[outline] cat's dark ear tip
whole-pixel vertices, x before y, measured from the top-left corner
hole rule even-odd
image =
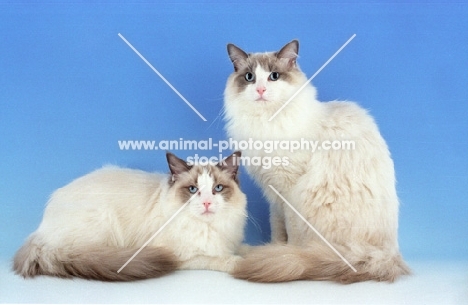
[[[169,151],[166,151],[166,158],[167,162],[169,165],[175,163],[173,162],[177,162],[179,159],[180,161],[179,157],[178,157],[174,154]]]
[[[299,48],[299,40],[297,39],[293,39],[290,43],[290,44],[294,44],[297,51]]]
[[[232,49],[237,47],[232,43],[228,43],[226,46],[228,53],[231,52]]]
[[[242,152],[240,151],[235,151],[232,155],[235,157],[239,158],[240,156],[241,158]]]
[[[226,47],[228,53],[231,58],[231,55],[235,55],[237,53],[244,53],[241,49],[234,44],[232,43],[228,43]]]
[[[166,151],[166,159],[169,160],[169,158],[174,157],[172,156],[176,156],[174,154],[169,151]]]

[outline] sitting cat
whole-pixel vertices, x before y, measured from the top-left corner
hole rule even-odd
[[[310,84],[299,90],[308,80],[296,63],[299,43],[296,39],[287,44],[278,52],[248,54],[231,43],[227,47],[229,56],[234,66],[234,71],[228,78],[225,93],[225,114],[227,134],[236,141],[290,141],[313,140],[329,144],[335,141],[353,141],[355,149],[319,149],[314,152],[310,149],[303,149],[292,152],[280,149],[269,154],[264,151],[252,149],[242,150],[246,158],[278,156],[289,161],[268,169],[261,166],[248,166],[247,171],[261,187],[270,204],[270,220],[272,232],[272,244],[259,247],[248,254],[235,268],[233,275],[238,278],[263,282],[278,282],[302,279],[333,280],[345,283],[368,280],[393,281],[399,276],[411,273],[399,253],[397,237],[399,203],[395,188],[394,166],[387,147],[372,117],[355,103],[337,101],[322,103],[317,100],[315,88]],[[356,272],[337,255],[278,195],[275,190],[280,194],[355,268]],[[284,104],[294,96],[289,104]]]
[[[62,277],[77,277],[107,281],[128,281],[161,276],[177,269],[208,269],[230,272],[240,257],[235,254],[242,241],[246,217],[246,197],[239,188],[237,176],[240,152],[236,152],[217,165],[191,165],[167,152],[170,174],[147,173],[142,171],[115,167],[105,167],[79,178],[53,193],[47,205],[42,222],[39,227],[14,256],[14,271],[25,277],[33,277],[41,274]],[[119,269],[150,239],[149,243],[123,269]],[[168,221],[186,202],[187,204],[172,220]],[[160,231],[158,235],[151,237],[167,222],[167,226]]]

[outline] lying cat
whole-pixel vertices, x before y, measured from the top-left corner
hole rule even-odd
[[[295,39],[277,52],[248,54],[233,44],[226,46],[235,71],[228,78],[225,93],[225,114],[227,134],[236,141],[289,141],[312,140],[330,144],[334,141],[352,141],[355,145],[354,149],[323,149],[315,151],[304,149],[293,152],[279,149],[269,154],[264,151],[252,149],[242,150],[246,158],[278,156],[289,161],[268,169],[261,166],[248,166],[247,171],[261,187],[270,204],[270,220],[272,232],[272,244],[255,249],[240,262],[233,273],[234,277],[262,282],[277,282],[301,279],[332,280],[346,283],[367,280],[392,281],[401,275],[410,273],[399,252],[397,237],[399,203],[395,188],[394,166],[387,147],[372,117],[355,103],[337,101],[322,103],[317,100],[315,88],[310,84],[299,90],[308,80],[296,63],[299,44]],[[356,269],[356,272],[310,229],[310,224]],[[309,224],[302,220],[283,200],[276,191],[290,203]],[[284,104],[294,96],[288,105]]]
[[[172,154],[166,153],[170,174],[159,174],[115,167],[105,167],[79,178],[53,193],[47,205],[42,222],[39,227],[19,250],[14,258],[14,271],[25,277],[33,277],[40,274],[62,277],[76,277],[107,281],[127,281],[157,277],[178,269],[207,269],[231,272],[238,258],[236,252],[242,241],[246,217],[246,198],[239,188],[237,176],[240,152],[236,152],[215,166],[190,165]],[[179,213],[157,235],[153,236],[180,208]],[[149,243],[122,269],[123,265],[150,239]],[[187,206],[181,209],[187,201]]]

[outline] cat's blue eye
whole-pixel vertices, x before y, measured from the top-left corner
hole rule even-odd
[[[272,81],[275,81],[279,79],[280,75],[278,72],[273,72],[269,75],[269,79]]]
[[[198,191],[198,188],[194,186],[189,186],[189,188],[188,188],[190,193],[194,194],[195,193]]]
[[[246,78],[244,79],[248,82],[253,82],[255,79],[255,75],[253,73],[249,72],[247,72],[244,77]]]
[[[224,188],[223,185],[219,184],[215,186],[214,190],[217,192],[221,192],[223,189]]]

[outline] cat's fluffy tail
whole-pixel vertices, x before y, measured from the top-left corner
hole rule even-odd
[[[26,278],[38,275],[51,275],[65,278],[74,276],[89,279],[107,281],[130,281],[142,279],[158,277],[166,274],[176,269],[178,265],[178,261],[175,255],[165,248],[154,248],[146,247],[124,268],[119,273],[117,272],[138,249],[134,249],[111,247],[105,247],[99,246],[75,249],[58,249],[52,248],[41,241],[40,237],[33,234],[21,248],[19,249],[14,258],[13,268],[16,273]]]
[[[232,273],[234,277],[256,282],[281,282],[297,280],[330,280],[348,284],[349,283],[372,280],[393,282],[398,276],[410,274],[410,270],[398,253],[389,253],[376,249],[372,249],[360,255],[341,249],[337,249],[356,270],[356,272],[325,245],[318,244],[306,249],[288,245],[269,245],[256,247],[241,259]]]

